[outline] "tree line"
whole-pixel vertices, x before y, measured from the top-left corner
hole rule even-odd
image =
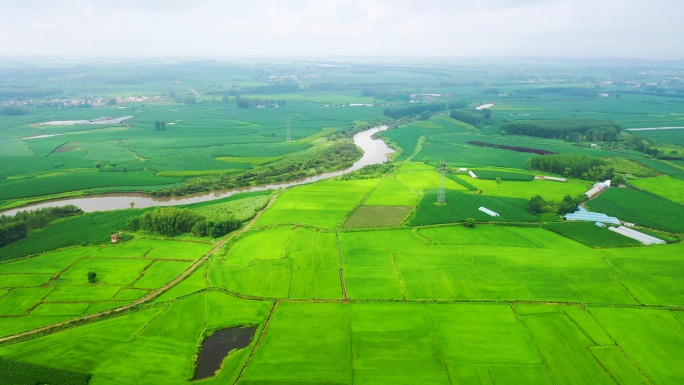
[[[531,158],[527,161],[526,168],[533,170],[538,170],[570,177],[580,178],[590,180],[603,180],[612,179],[614,175],[614,168],[609,166],[606,161],[600,158],[581,154],[572,154],[566,153],[564,154],[538,155]]]
[[[450,118],[478,127],[480,127],[484,124],[489,124],[493,123],[491,116],[491,110],[487,109],[482,109],[478,110],[474,109],[469,110],[467,109],[455,109],[450,112]]]
[[[580,141],[582,137],[597,141],[615,141],[622,128],[616,123],[608,121],[593,119],[562,119],[560,120],[523,120],[502,125],[499,130],[511,134],[531,136],[546,138],[565,139],[573,141]]]
[[[29,229],[43,228],[49,224],[54,220],[83,213],[81,209],[74,205],[67,205],[59,207],[50,207],[38,209],[31,211],[21,211],[13,216],[0,215],[0,247],[17,241],[27,236]]]
[[[528,204],[528,211],[533,214],[538,215],[544,213],[556,213],[562,216],[569,213],[577,211],[579,204],[588,198],[583,194],[576,198],[573,198],[569,195],[564,196],[561,202],[549,201],[545,200],[542,196],[538,195],[531,198]]]
[[[172,208],[157,208],[152,211],[147,212],[140,216],[133,217],[129,220],[128,229],[134,231],[143,230],[162,235],[169,236],[176,236],[185,233],[191,233],[196,236],[203,236],[220,237],[239,228],[242,223],[236,219],[231,217],[218,219],[209,219],[194,210],[170,207]]]
[[[465,101],[453,101],[448,103],[419,103],[403,106],[388,107],[383,112],[384,115],[394,119],[398,119],[404,117],[418,115],[424,112],[436,112],[459,107],[465,105]]]

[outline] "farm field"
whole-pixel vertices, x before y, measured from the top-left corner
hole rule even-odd
[[[246,60],[92,65],[61,70],[37,66],[51,75],[42,84],[0,67],[0,73],[16,76],[17,85],[0,81],[0,113],[18,91],[63,95],[91,93],[105,97],[99,105],[72,107],[35,96],[26,115],[0,115],[0,209],[54,197],[124,191],[172,196],[223,189],[229,185],[273,183],[284,175],[294,180],[352,163],[351,135],[369,127],[388,125],[389,129],[378,134],[398,151],[389,162],[327,180],[275,190],[252,192],[179,207],[184,216],[198,215],[208,222],[226,220],[234,231],[215,237],[191,229],[170,237],[131,225],[154,208],[86,213],[59,219],[42,228],[26,227],[27,237],[0,247],[0,383],[156,384],[643,384],[666,385],[684,383],[684,270],[682,160],[677,158],[684,130],[635,133],[623,129],[682,125],[680,86],[669,81],[684,74],[674,63],[662,68],[650,61],[612,67],[601,61],[584,66],[567,62],[504,63],[425,61],[425,65],[379,61],[289,61],[256,64]],[[669,244],[646,246],[589,222],[564,222],[557,209],[566,195],[585,207],[657,231]],[[535,175],[562,176],[528,168],[528,159],[545,152],[595,157],[600,166],[563,183],[534,179]],[[210,336],[235,328],[250,330],[243,346],[214,356],[218,370],[199,380],[198,361]],[[501,131],[502,125],[531,121],[540,126],[567,128],[589,120],[606,125],[565,136],[539,137]],[[78,120],[120,115],[134,116],[123,124],[39,125],[48,120]],[[611,187],[589,202],[579,198],[597,181],[624,176],[629,188]],[[532,214],[529,200],[539,194],[549,203],[541,214]],[[8,238],[15,224],[2,217],[0,236]],[[558,171],[568,175],[585,165],[576,162]],[[118,231],[122,241],[111,245],[108,237]],[[443,160],[449,172],[442,179],[438,167]],[[446,204],[436,204],[443,183]],[[479,117],[469,123],[452,117]],[[110,79],[112,68],[125,71]],[[501,215],[489,216],[481,206]],[[461,166],[479,175],[473,179]]]
[[[13,261],[0,264],[0,285],[5,292],[0,299],[0,321],[2,337],[111,308],[125,305],[159,288],[179,275],[212,247],[203,243],[140,239],[113,246],[95,247],[76,247],[45,253],[32,258]],[[89,283],[88,272],[96,272],[96,282]]]

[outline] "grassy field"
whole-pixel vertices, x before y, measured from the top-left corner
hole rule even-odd
[[[544,228],[564,236],[591,247],[599,248],[620,247],[638,246],[642,244],[637,241],[619,234],[610,231],[606,228],[601,228],[590,222],[569,222],[565,223],[551,223],[544,225]]]
[[[344,229],[357,228],[392,227],[401,225],[410,213],[413,207],[409,206],[376,206],[364,205],[358,207],[347,219],[344,225]]]
[[[630,180],[629,184],[652,193],[679,204],[684,204],[684,181],[667,176],[659,176],[661,177],[649,178],[645,178],[634,180]]]
[[[279,196],[274,205],[257,220],[255,226],[285,223],[304,224],[329,228],[334,228],[343,221],[347,214],[359,204],[362,198],[380,182],[376,179],[368,180],[332,181],[325,181],[314,184],[301,186],[288,190]]]
[[[493,197],[450,190],[445,191],[445,205],[437,205],[437,190],[427,190],[420,202],[413,217],[408,221],[412,225],[422,225],[461,222],[468,218],[473,218],[477,221],[520,222],[535,221],[536,217],[526,211],[527,202],[521,199],[513,198]],[[484,207],[501,215],[494,217],[480,211],[478,207]]]

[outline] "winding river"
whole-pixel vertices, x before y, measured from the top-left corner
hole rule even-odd
[[[69,198],[48,201],[10,210],[0,213],[6,215],[13,215],[20,211],[31,210],[47,207],[74,204],[86,212],[107,211],[130,208],[133,203],[135,208],[182,205],[209,201],[224,198],[238,193],[279,189],[306,184],[339,176],[361,169],[365,166],[384,163],[394,151],[381,140],[371,138],[377,133],[388,129],[388,126],[379,126],[359,133],[353,137],[354,143],[363,150],[363,157],[347,169],[333,172],[325,173],[303,179],[279,183],[217,191],[209,193],[198,194],[176,197],[157,198],[140,194],[123,194]]]

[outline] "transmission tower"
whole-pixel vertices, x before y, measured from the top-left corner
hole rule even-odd
[[[439,165],[440,171],[440,187],[438,191],[437,202],[439,204],[444,204],[446,203],[445,198],[445,192],[444,181],[446,169],[446,161],[442,160]]]
[[[287,136],[286,141],[289,142],[292,140],[291,135],[291,129],[290,118],[287,118]]]

